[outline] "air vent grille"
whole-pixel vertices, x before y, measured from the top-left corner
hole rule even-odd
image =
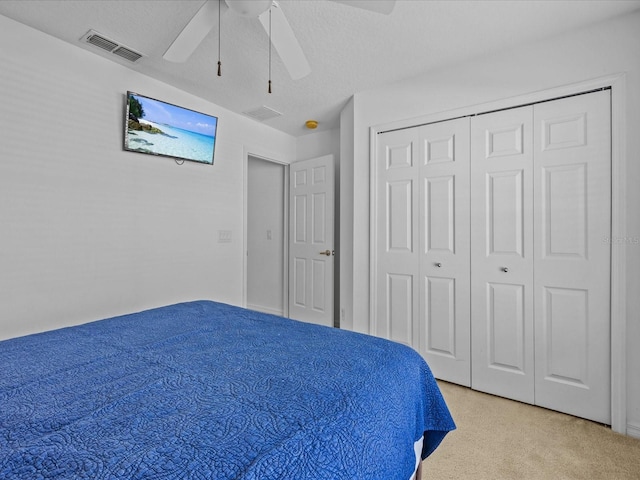
[[[259,121],[263,121],[278,117],[283,114],[266,106],[262,106],[251,110],[241,112],[245,115],[255,119]]]
[[[143,56],[136,52],[125,47],[120,46],[115,49],[112,53],[128,60],[134,62],[141,58]]]
[[[132,62],[135,62],[140,59],[143,55],[117,42],[116,42],[93,30],[89,30],[80,40],[85,43],[88,43]]]
[[[118,44],[107,39],[97,34],[93,34],[88,37],[86,41],[91,44],[98,47],[108,51],[113,51],[118,45]]]

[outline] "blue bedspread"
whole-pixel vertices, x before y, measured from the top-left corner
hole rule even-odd
[[[426,432],[423,458],[430,454],[455,426],[427,365],[418,354],[406,346],[366,335],[303,323],[213,302],[201,300],[0,342],[0,479],[169,479],[408,480],[415,466],[413,443]]]

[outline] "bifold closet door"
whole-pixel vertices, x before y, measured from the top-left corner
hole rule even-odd
[[[606,90],[538,104],[534,107],[534,191],[535,243],[534,264],[535,290],[535,404],[610,425],[610,280],[611,158],[610,91]]]
[[[466,386],[471,385],[470,352],[470,298],[469,165],[469,117],[422,126],[418,131],[420,163],[419,173],[420,283],[420,317],[419,321],[420,339],[420,351],[438,378]]]
[[[419,286],[418,191],[418,165],[417,161],[418,140],[416,128],[412,128],[379,134],[376,169],[377,183],[376,263],[374,329],[372,333],[378,336],[410,345],[417,350],[419,334],[417,318],[419,309],[418,290]]]
[[[469,118],[449,121],[383,133],[378,136],[376,175],[376,236],[374,334],[411,345],[425,357],[437,378],[470,386],[470,348],[469,213]]]
[[[610,423],[610,279],[611,159],[610,92],[601,91],[478,116],[471,123],[472,258],[471,262],[472,348],[472,388],[538,405],[604,423]]]
[[[533,301],[533,203],[532,106],[475,116],[471,123],[471,262],[472,359],[472,388],[529,403],[534,403],[534,360],[533,337],[534,332]]]

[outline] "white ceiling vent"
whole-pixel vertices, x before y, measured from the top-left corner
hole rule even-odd
[[[89,30],[80,40],[83,42],[88,43],[132,62],[135,62],[140,59],[143,55],[110,39],[99,33],[93,30]]]
[[[262,106],[251,110],[241,112],[245,115],[255,119],[259,121],[263,121],[278,117],[283,114],[266,106]]]

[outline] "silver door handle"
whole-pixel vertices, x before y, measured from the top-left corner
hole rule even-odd
[[[434,266],[438,267],[442,267],[442,264],[439,262],[438,262],[434,264],[436,265]]]
[[[331,250],[328,250],[327,248],[327,250],[319,252],[322,255],[331,256]]]
[[[502,270],[505,274],[506,273],[508,272],[508,267],[503,267]]]

